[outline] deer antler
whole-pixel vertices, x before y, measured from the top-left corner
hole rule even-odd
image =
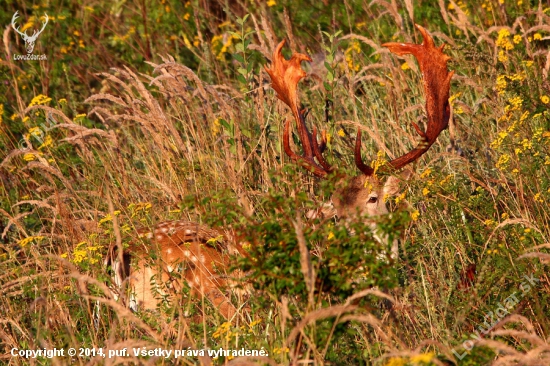
[[[413,54],[418,62],[421,70],[426,98],[427,124],[426,132],[423,132],[417,124],[413,123],[415,129],[422,139],[415,149],[391,161],[385,165],[397,170],[421,157],[433,144],[443,130],[447,128],[450,116],[449,94],[450,84],[454,71],[449,72],[447,66],[450,57],[442,52],[444,45],[436,47],[430,34],[421,26],[416,23],[417,28],[423,36],[423,43],[419,45],[406,43],[386,43],[381,46],[387,47],[392,53],[399,55]],[[360,170],[366,175],[372,175],[375,170],[363,163],[360,156],[361,140],[361,132],[358,130],[355,151],[355,161]]]
[[[47,14],[45,12],[45,22],[44,20],[43,25],[40,31],[34,31],[33,34],[32,38],[36,39],[44,30],[49,20],[49,18]]]
[[[17,33],[24,37],[28,37],[27,34],[20,31],[19,32],[19,27],[16,28],[15,23],[17,18],[19,17],[18,12],[17,10],[13,15],[11,23],[12,27],[16,32]]]
[[[442,52],[444,45],[439,48],[435,46],[432,38],[424,28],[416,24],[416,28],[420,31],[424,40],[422,44],[396,43],[387,43],[382,45],[397,55],[413,54],[419,63],[422,74],[426,100],[426,109],[428,117],[427,128],[424,133],[417,124],[413,123],[414,128],[423,140],[411,151],[387,163],[382,169],[392,169],[397,170],[413,162],[422,156],[434,143],[442,131],[447,128],[450,116],[449,93],[451,80],[453,73],[448,71],[447,63],[451,58]],[[296,121],[299,135],[303,148],[303,157],[290,150],[290,121],[286,120],[283,138],[285,152],[294,162],[309,170],[319,177],[324,177],[333,170],[322,155],[326,142],[326,133],[322,134],[321,145],[317,140],[317,131],[314,126],[312,134],[308,131],[303,113],[298,107],[297,86],[299,82],[306,74],[301,68],[301,61],[311,61],[311,57],[295,52],[288,61],[283,57],[281,51],[286,41],[281,41],[274,51],[271,68],[265,68],[271,78],[273,87],[277,93],[277,97],[290,107]],[[376,171],[361,160],[361,131],[358,130],[354,151],[356,167],[366,176],[372,176]]]
[[[326,141],[326,134],[322,133],[322,141],[320,145],[317,140],[317,131],[315,127],[313,129],[313,135],[309,132],[305,123],[305,118],[303,112],[298,109],[297,86],[300,80],[307,75],[301,67],[301,61],[312,61],[310,57],[306,55],[298,53],[293,54],[289,61],[282,56],[282,49],[285,43],[284,39],[278,45],[273,54],[272,63],[271,67],[266,69],[272,81],[272,87],[276,92],[278,98],[290,107],[297,124],[298,133],[303,147],[303,157],[292,151],[290,144],[290,120],[286,120],[283,137],[283,143],[285,152],[293,161],[320,177],[326,176],[332,169],[322,155]]]

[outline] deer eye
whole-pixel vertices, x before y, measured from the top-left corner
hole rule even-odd
[[[373,196],[369,198],[367,202],[370,203],[376,203],[378,201],[378,197],[374,196]]]

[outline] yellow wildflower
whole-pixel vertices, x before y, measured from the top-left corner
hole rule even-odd
[[[542,40],[542,37],[540,33],[535,33],[533,36],[533,40]]]
[[[503,50],[500,50],[498,54],[498,61],[504,63],[508,61],[508,57]]]
[[[50,146],[53,144],[53,140],[51,136],[49,135],[47,135],[44,139],[44,140],[41,146],[38,147],[39,150]]]
[[[421,179],[425,178],[429,176],[430,176],[431,172],[432,172],[431,168],[427,168],[420,176]]]
[[[274,6],[276,5],[276,1],[274,0],[268,0],[267,2],[267,6],[270,7]]]
[[[497,161],[496,165],[498,169],[502,169],[506,167],[510,159],[510,156],[506,154],[504,154],[500,156],[498,161]]]
[[[400,204],[398,203],[405,199],[406,195],[407,192],[403,192],[403,193],[395,198],[395,199],[396,204]]]
[[[213,134],[217,134],[219,133],[221,129],[220,118],[216,118],[218,119],[215,119],[211,128],[211,130]]]
[[[544,95],[540,97],[541,102],[545,104],[548,104],[550,101],[550,97],[546,96],[548,95]]]
[[[497,47],[501,48],[505,50],[511,50],[514,48],[514,44],[511,42],[509,38],[510,34],[509,30],[505,28],[503,28],[499,31],[498,36],[496,42]]]
[[[35,97],[34,97],[29,105],[29,107],[36,105],[40,105],[45,104],[51,101],[52,99],[42,94],[40,94]]]
[[[421,354],[413,356],[410,358],[410,362],[414,364],[426,363],[426,364],[430,363],[433,359],[435,355],[434,353],[423,353],[425,354]]]
[[[395,357],[391,357],[385,365],[386,366],[404,366],[408,363],[407,358]],[[449,9],[450,7],[453,4],[449,4]]]
[[[42,236],[31,236],[24,239],[20,240],[18,244],[22,247],[26,246],[28,244],[32,241],[42,240],[46,237]]]
[[[25,153],[23,157],[25,161],[29,161],[28,162],[32,161],[36,159],[35,155],[32,153]]]
[[[504,75],[499,75],[497,78],[496,84],[496,88],[498,92],[499,95],[502,95],[504,92],[507,86],[506,76]]]

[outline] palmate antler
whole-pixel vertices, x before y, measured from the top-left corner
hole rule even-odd
[[[451,80],[453,73],[448,71],[447,63],[451,58],[442,52],[444,45],[436,47],[430,34],[420,25],[415,25],[422,35],[424,40],[422,44],[398,43],[388,43],[381,45],[398,55],[412,54],[417,60],[421,69],[426,99],[426,109],[428,118],[426,132],[422,131],[419,126],[413,123],[415,129],[422,139],[414,149],[384,165],[382,169],[398,170],[420,158],[433,144],[441,132],[447,128],[450,116],[449,93]],[[311,57],[295,52],[288,61],[283,57],[281,51],[286,41],[281,41],[274,51],[271,68],[265,68],[271,78],[273,87],[277,93],[277,97],[290,107],[296,121],[299,135],[303,148],[302,157],[291,150],[289,141],[290,135],[290,120],[286,121],[283,135],[285,152],[293,161],[320,177],[324,177],[333,170],[321,154],[326,141],[325,133],[320,145],[317,140],[317,132],[315,126],[312,135],[307,129],[303,113],[298,109],[297,88],[298,82],[307,75],[301,68],[301,61],[311,61]],[[354,153],[356,166],[365,176],[372,176],[376,170],[363,162],[360,154],[361,146],[361,130],[357,134]]]
[[[301,61],[312,61],[310,57],[306,55],[298,53],[293,54],[289,61],[282,56],[282,49],[285,43],[284,39],[278,45],[274,51],[271,68],[265,68],[272,80],[272,86],[275,90],[279,99],[289,106],[293,114],[297,124],[298,133],[303,146],[304,156],[299,156],[291,150],[289,141],[290,135],[290,120],[286,121],[283,135],[284,149],[287,155],[296,163],[309,170],[319,177],[325,177],[332,169],[322,155],[322,151],[326,142],[326,134],[323,133],[323,139],[321,145],[317,141],[317,132],[315,126],[313,130],[313,137],[308,130],[303,113],[298,107],[297,88],[298,83],[306,74],[301,67]],[[313,158],[317,158],[318,164]]]

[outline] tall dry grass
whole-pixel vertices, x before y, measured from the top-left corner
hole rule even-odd
[[[321,33],[308,40],[284,12],[279,18],[260,6],[241,26],[233,25],[248,47],[232,50],[242,58],[229,60],[205,45],[193,48],[202,65],[194,70],[167,56],[159,56],[146,74],[134,71],[132,64],[102,73],[102,91],[86,98],[87,112],[84,117],[64,103],[53,101],[27,107],[19,114],[32,117],[38,127],[48,119],[51,144],[39,143],[31,131],[21,134],[31,148],[18,148],[15,134],[11,138],[14,148],[3,155],[0,168],[6,205],[0,211],[4,221],[0,283],[2,316],[0,335],[6,350],[1,359],[18,365],[25,360],[10,358],[10,348],[97,347],[113,350],[128,347],[268,349],[268,360],[185,358],[183,364],[339,364],[511,364],[542,365],[548,362],[548,304],[547,249],[550,233],[547,203],[550,198],[547,164],[550,126],[544,96],[550,95],[548,77],[550,54],[547,49],[548,16],[543,2],[520,15],[521,5],[486,1],[484,9],[460,2],[438,2],[442,22],[419,16],[439,43],[445,42],[456,74],[452,86],[453,123],[416,167],[416,174],[403,188],[403,196],[390,202],[393,207],[406,205],[410,219],[404,230],[398,267],[400,286],[388,294],[371,288],[340,301],[308,279],[308,297],[276,296],[260,289],[248,298],[234,298],[242,313],[229,324],[203,299],[175,293],[157,313],[132,313],[111,294],[112,282],[102,260],[107,248],[136,240],[136,228],[179,217],[200,222],[259,222],[272,216],[265,202],[276,193],[293,198],[305,191],[312,202],[322,202],[326,195],[321,184],[304,172],[288,170],[289,161],[282,151],[282,124],[288,112],[275,98],[261,64],[282,36],[288,35],[293,51],[308,47],[323,60],[311,66],[311,76],[303,82],[300,99],[309,109],[308,122],[328,131],[331,137],[328,154],[334,163],[353,172],[352,142],[358,127],[365,133],[364,154],[370,159],[399,156],[416,144],[411,122],[423,121],[423,99],[419,71],[413,59],[397,59],[378,46],[387,40],[420,41],[412,26],[413,15],[428,8],[419,2],[387,2],[378,0],[358,6],[371,23],[351,26],[340,34]],[[515,292],[523,296],[481,339],[471,337],[498,305]],[[162,359],[104,358],[74,359],[81,364],[162,363]],[[310,257],[323,256],[328,240],[305,243]],[[540,278],[540,282],[526,291],[524,275]],[[473,339],[474,348],[461,360],[466,339]],[[475,263],[477,270],[471,281],[465,281],[467,268]],[[65,364],[70,359],[52,359],[53,364]],[[269,306],[260,306],[260,298],[268,299]],[[303,222],[306,231],[317,223]],[[231,221],[228,213],[243,217]],[[506,39],[514,48],[506,50]]]

